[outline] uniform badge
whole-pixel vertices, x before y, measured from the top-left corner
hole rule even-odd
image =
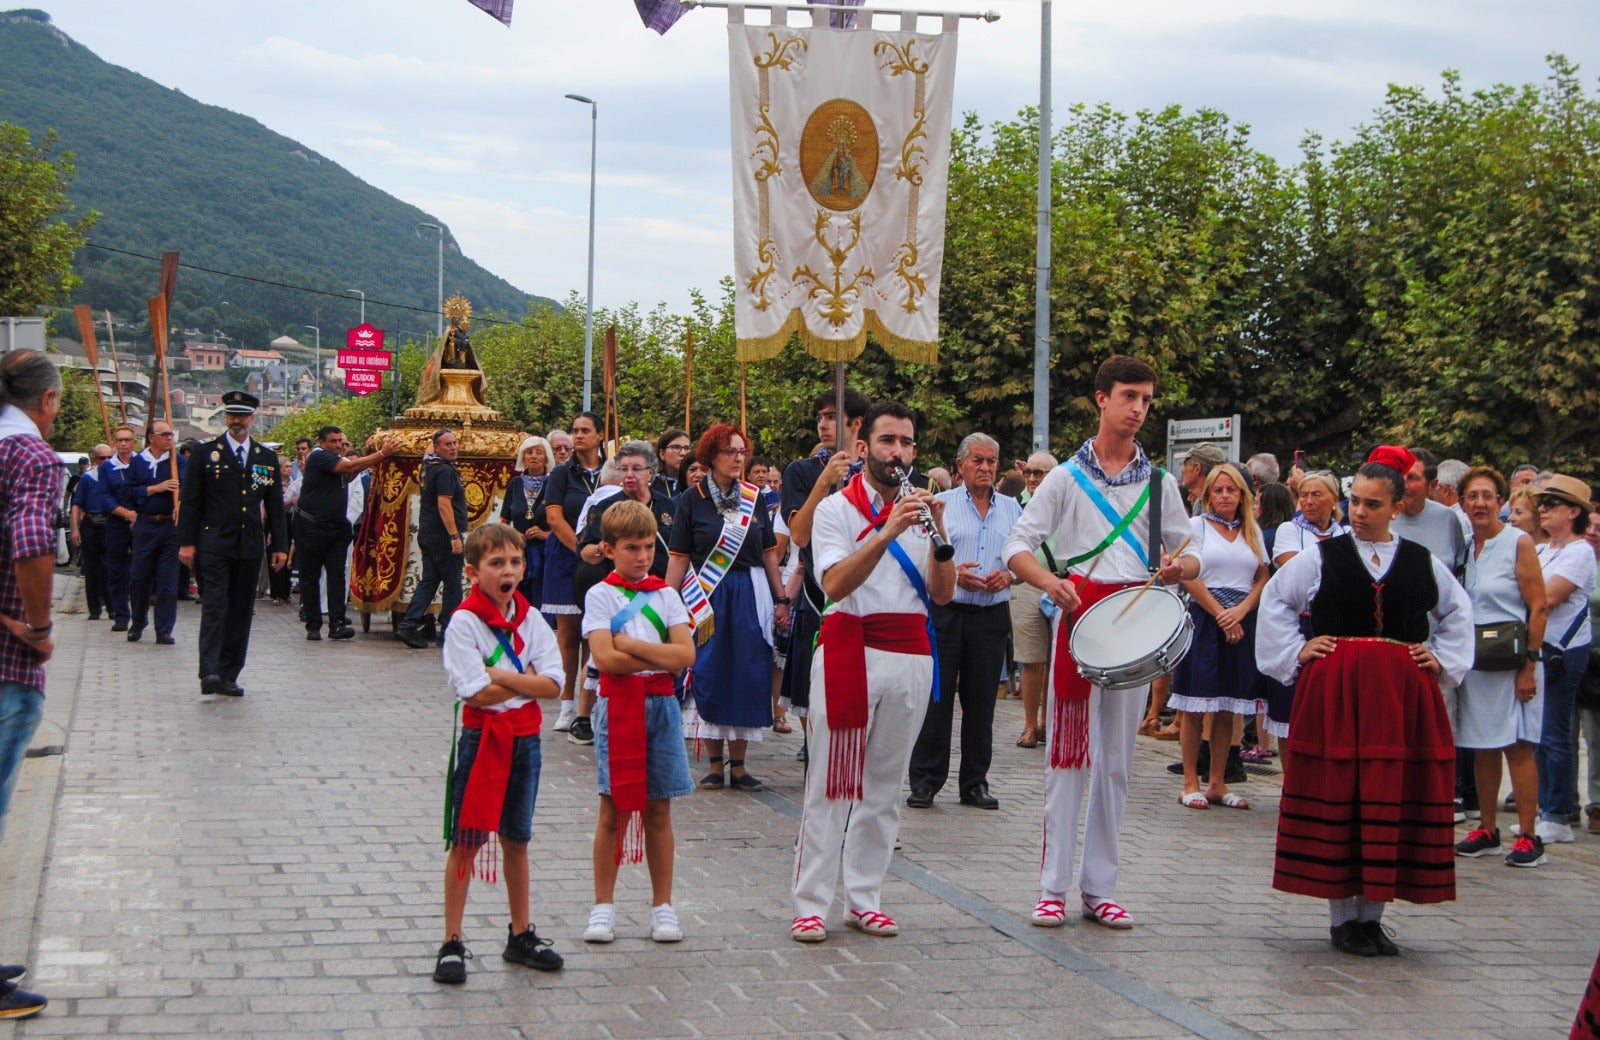
[[[220,461],[220,455],[219,451],[213,450],[210,455],[210,461],[215,463]]]

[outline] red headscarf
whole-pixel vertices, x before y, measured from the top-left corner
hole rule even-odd
[[[1392,445],[1380,445],[1370,452],[1366,461],[1383,465],[1394,469],[1404,477],[1417,462],[1416,456],[1404,446]]]

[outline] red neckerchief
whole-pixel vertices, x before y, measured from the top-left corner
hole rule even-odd
[[[510,774],[515,737],[538,734],[542,724],[542,714],[536,701],[530,701],[518,709],[496,712],[465,706],[462,713],[463,726],[481,730],[478,750],[464,792],[452,843],[481,849],[476,870],[484,881],[494,882],[496,854],[490,839],[499,829]],[[521,593],[513,593],[513,618],[508,619],[476,583],[457,609],[473,614],[493,631],[507,633],[514,653],[520,656],[525,645],[519,630],[531,607]]]
[[[610,794],[617,812],[617,830],[615,838],[615,863],[640,862],[643,854],[643,812],[648,800],[648,743],[646,697],[673,695],[674,683],[670,675],[661,672],[651,675],[601,673],[598,692],[607,700],[607,733]],[[642,593],[649,593],[668,588],[664,580],[649,574],[636,581],[629,581],[613,570],[602,581],[609,585]]]
[[[857,536],[855,540],[859,542],[874,530],[881,529],[893,508],[895,501],[886,499],[881,509],[875,511],[871,505],[870,496],[867,490],[864,471],[849,479],[842,492],[843,496],[867,519],[868,523]]]

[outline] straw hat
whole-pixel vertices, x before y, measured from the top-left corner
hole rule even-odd
[[[1589,486],[1576,478],[1560,474],[1550,477],[1546,484],[1538,493],[1540,497],[1549,496],[1560,498],[1580,508],[1586,512],[1590,512],[1594,510]]]

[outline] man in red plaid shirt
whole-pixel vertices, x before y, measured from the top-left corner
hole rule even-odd
[[[53,650],[51,607],[56,550],[55,517],[62,490],[62,476],[57,457],[44,438],[52,426],[61,402],[61,382],[58,372],[44,353],[19,349],[0,356],[0,532],[0,647],[0,833],[26,750],[43,714],[45,664]],[[19,965],[0,966],[0,1018],[25,1018],[43,1009],[46,998],[20,990],[15,981],[26,970]]]

